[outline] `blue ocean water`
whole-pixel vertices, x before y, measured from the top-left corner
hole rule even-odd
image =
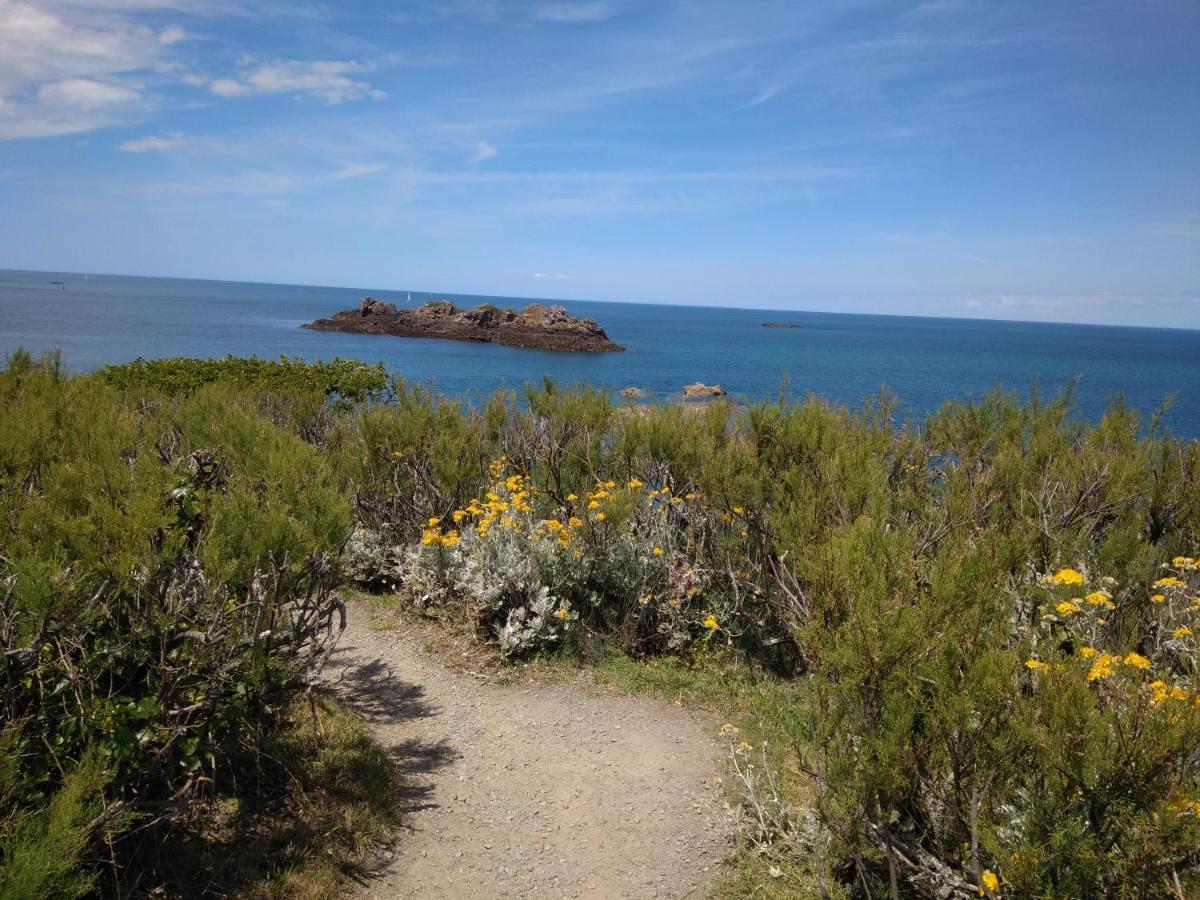
[[[561,383],[583,381],[609,387],[640,386],[652,397],[672,400],[690,382],[720,383],[739,400],[775,397],[786,382],[791,396],[814,392],[854,407],[885,385],[899,397],[903,416],[915,419],[951,398],[976,397],[998,385],[1026,394],[1035,380],[1043,396],[1057,391],[1077,376],[1077,408],[1080,416],[1094,420],[1115,395],[1149,416],[1172,394],[1175,402],[1164,420],[1178,436],[1200,437],[1200,331],[565,301],[571,314],[595,317],[626,353],[564,354],[473,343],[317,332],[301,329],[301,324],[356,305],[367,294],[404,305],[407,291],[321,287],[0,270],[0,356],[20,346],[35,352],[60,347],[72,372],[139,357],[248,355],[317,358],[345,357],[384,363],[390,371],[449,394],[477,396],[549,375]],[[530,299],[413,292],[412,303],[445,297],[467,307],[483,301],[521,308]],[[765,321],[798,323],[795,329],[764,329]]]

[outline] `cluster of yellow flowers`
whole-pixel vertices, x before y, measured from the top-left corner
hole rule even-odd
[[[421,546],[440,546],[451,547],[460,542],[459,532],[454,529],[443,531],[441,527],[441,519],[432,516],[427,523],[427,527],[422,531]]]
[[[1099,635],[1093,628],[1107,624],[1104,618],[1083,617],[1086,612],[1104,612],[1115,608],[1110,590],[1096,589],[1080,597],[1057,601],[1052,611],[1042,617],[1044,622],[1065,624],[1077,638],[1083,637],[1091,630],[1094,637]],[[1078,656],[1091,662],[1085,677],[1090,682],[1099,682],[1111,677],[1122,668],[1139,672],[1148,672],[1152,666],[1151,659],[1139,652],[1103,652],[1095,647],[1086,644],[1078,649]],[[1168,699],[1185,701],[1192,699],[1190,693],[1159,678],[1146,685],[1156,706]],[[1078,569],[1063,568],[1040,579],[1042,583],[1051,587],[1083,587],[1088,580]],[[1176,592],[1188,590],[1188,583],[1171,574],[1154,582],[1151,600],[1159,604]],[[1026,669],[1036,672],[1060,671],[1064,666],[1032,658],[1025,662]],[[1170,632],[1173,640],[1182,640],[1193,637],[1192,629],[1186,624],[1177,626]],[[1176,557],[1172,563],[1176,568],[1185,569],[1196,561],[1189,557]],[[1102,583],[1109,587],[1117,584],[1112,578],[1103,578]]]
[[[1049,576],[1049,582],[1056,585],[1065,586],[1080,586],[1084,584],[1085,580],[1083,575],[1079,571],[1072,568],[1064,568]]]
[[[506,457],[501,457],[488,464],[493,483],[482,501],[473,497],[464,508],[454,510],[450,516],[457,526],[470,518],[476,521],[469,527],[485,537],[493,527],[514,528],[517,523],[512,513],[532,513],[531,497],[532,491],[528,483],[528,476],[517,474],[504,476],[508,462]],[[432,525],[436,520],[430,520]]]
[[[549,539],[554,541],[560,548],[569,549],[576,539],[576,532],[583,526],[584,522],[576,517],[572,517],[565,523],[557,519],[544,519],[536,529],[530,535],[533,540]]]

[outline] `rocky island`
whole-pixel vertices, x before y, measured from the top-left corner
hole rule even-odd
[[[521,313],[485,304],[461,311],[449,300],[431,301],[413,309],[400,309],[394,304],[366,297],[357,309],[340,311],[329,318],[319,319],[302,327],[315,330],[498,343],[524,348],[563,351],[593,352],[620,351],[626,349],[612,341],[594,319],[571,317],[562,305],[529,304]]]

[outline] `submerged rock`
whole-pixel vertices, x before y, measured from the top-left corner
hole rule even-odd
[[[521,313],[487,304],[461,311],[449,300],[431,301],[414,309],[400,309],[394,304],[366,296],[357,309],[339,312],[329,318],[319,319],[302,327],[315,330],[498,343],[532,349],[591,352],[622,351],[623,347],[613,342],[594,319],[571,317],[562,305],[529,304]]]

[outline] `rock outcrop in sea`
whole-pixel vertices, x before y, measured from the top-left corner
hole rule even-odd
[[[461,311],[449,300],[431,301],[413,309],[400,309],[394,304],[366,297],[357,309],[341,311],[328,318],[319,319],[302,327],[315,330],[498,343],[516,347],[547,350],[587,352],[622,351],[626,349],[612,341],[595,319],[571,317],[562,305],[529,304],[521,313],[485,304]]]
[[[701,382],[696,382],[683,387],[683,396],[685,400],[691,400],[706,399],[724,396],[728,393],[721,385],[708,385]]]

